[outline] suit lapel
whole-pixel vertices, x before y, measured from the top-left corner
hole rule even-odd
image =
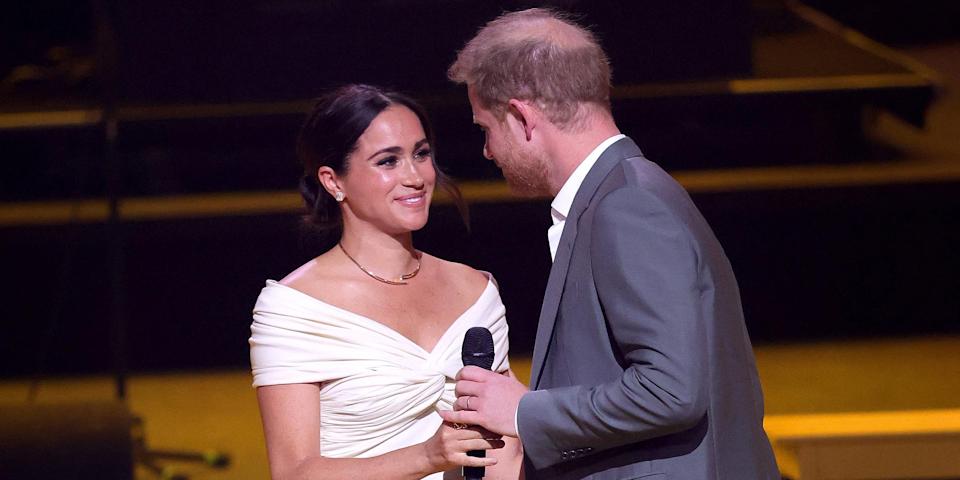
[[[539,319],[531,366],[531,389],[538,389],[545,359],[549,349],[562,293],[566,280],[575,241],[577,236],[579,219],[593,197],[602,181],[622,159],[640,155],[640,150],[630,138],[623,138],[607,148],[587,174],[576,194],[569,213],[566,219],[546,288]]]

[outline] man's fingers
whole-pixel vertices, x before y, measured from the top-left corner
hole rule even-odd
[[[460,410],[462,411],[439,411],[439,413],[443,419],[447,422],[456,424],[477,425],[481,419],[479,415],[476,411]]]
[[[465,380],[479,382],[483,381],[492,375],[498,375],[488,370],[475,366],[469,365],[471,366],[466,366],[459,371],[455,380]]]
[[[458,397],[467,396],[479,396],[483,388],[483,384],[481,383],[469,380],[458,380],[455,385],[455,393]]]
[[[438,413],[445,422],[452,423],[458,423],[452,418],[455,414],[455,411],[439,410],[438,409]]]
[[[476,396],[470,396],[466,395],[457,397],[453,405],[455,411],[472,410],[479,410],[478,406],[479,407],[482,402],[480,398]]]

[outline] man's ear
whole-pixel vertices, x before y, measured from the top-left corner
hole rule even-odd
[[[540,120],[540,112],[536,107],[525,101],[517,99],[510,99],[508,103],[508,115],[512,115],[524,129],[525,137],[527,141],[531,140],[533,131],[537,126]]]
[[[318,168],[317,175],[320,185],[332,196],[336,196],[337,192],[342,191],[340,182],[336,174],[333,169],[327,166],[322,166]]]

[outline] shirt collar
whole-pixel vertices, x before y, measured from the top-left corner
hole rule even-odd
[[[626,136],[623,134],[619,134],[606,139],[590,152],[584,160],[578,165],[565,182],[551,204],[551,216],[554,224],[564,221],[568,215],[574,199],[581,185],[587,174],[605,150],[611,145]]]

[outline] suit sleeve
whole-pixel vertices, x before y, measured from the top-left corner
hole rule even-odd
[[[530,392],[521,401],[518,419],[519,432],[527,455],[537,468],[544,468],[563,461],[611,448],[689,429],[702,420],[707,408],[707,347],[705,326],[701,320],[698,258],[691,236],[680,220],[657,196],[633,185],[610,192],[597,206],[591,231],[579,233],[590,235],[592,272],[605,320],[627,364],[619,379],[595,386],[574,386]],[[597,319],[570,319],[565,320],[592,322]]]

